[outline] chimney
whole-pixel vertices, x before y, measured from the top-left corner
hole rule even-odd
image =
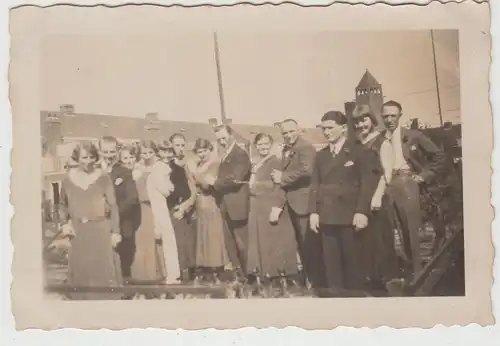
[[[160,121],[159,120],[158,113],[154,112],[149,112],[151,113],[147,113],[145,117],[145,120],[151,123],[155,123]]]
[[[226,118],[225,120],[224,118],[223,124],[230,126],[232,125],[232,119],[230,118]]]
[[[209,118],[208,121],[209,125],[213,127],[217,126],[218,122],[216,118]]]
[[[61,114],[65,115],[68,114],[73,114],[75,110],[75,109],[73,104],[64,104],[60,105],[60,110]]]
[[[348,130],[348,136],[352,138],[354,138],[356,134],[355,135],[355,130],[352,116],[355,108],[357,104],[353,101],[349,101],[344,103],[345,114],[347,118]]]
[[[412,120],[411,123],[411,124],[410,128],[413,129],[419,129],[419,123],[418,118],[416,118]]]
[[[278,128],[280,127],[281,123],[282,122],[277,121],[279,122],[274,122],[273,125],[273,127]]]
[[[348,101],[350,102],[345,102],[344,105],[345,110],[345,114],[347,118],[351,118],[354,110],[356,106],[356,103],[352,101]]]

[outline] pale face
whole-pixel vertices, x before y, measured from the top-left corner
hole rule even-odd
[[[175,137],[172,141],[173,148],[175,156],[179,157],[180,158],[184,157],[184,153],[186,145],[186,142],[184,138],[180,137]]]
[[[261,157],[264,157],[268,155],[272,146],[272,144],[271,140],[267,137],[263,137],[257,142],[255,146],[257,151]]]
[[[205,162],[209,159],[211,153],[209,149],[203,148],[201,148],[196,150],[196,154],[200,161]]]
[[[371,133],[374,129],[374,125],[370,117],[368,116],[364,116],[364,117],[357,119],[356,124],[355,122],[355,127],[357,130],[360,135],[365,136]]]
[[[141,150],[141,158],[143,159],[145,164],[150,164],[154,161],[155,155],[155,153],[153,149],[151,148],[142,147]]]
[[[83,149],[80,152],[78,163],[81,169],[86,172],[90,172],[93,171],[94,165],[96,161],[96,157],[92,155],[87,151]]]
[[[163,162],[168,162],[174,159],[175,158],[175,154],[173,149],[169,149],[165,150],[166,149],[160,149],[158,152],[158,154],[160,158]]]
[[[229,148],[232,143],[234,140],[232,136],[228,133],[226,129],[221,129],[215,133],[216,139],[218,143],[221,147],[225,149]]]
[[[100,153],[101,155],[108,164],[112,164],[116,161],[118,153],[117,146],[117,144],[113,142],[106,142],[104,141],[100,143]]]
[[[120,153],[120,160],[123,166],[132,170],[133,169],[134,169],[136,161],[136,157],[135,156],[131,154],[129,150],[122,150]]]
[[[389,131],[393,131],[398,127],[401,115],[402,115],[397,106],[384,106],[382,110],[382,116],[384,123],[386,127]]]
[[[329,143],[333,143],[337,142],[338,139],[344,135],[347,129],[347,125],[340,125],[335,122],[336,121],[330,120],[326,120],[328,121],[322,121],[321,126],[324,135],[326,139]]]
[[[299,128],[297,124],[295,122],[291,121],[285,121],[280,125],[281,129],[281,132],[285,143],[289,145],[294,144],[299,136]]]

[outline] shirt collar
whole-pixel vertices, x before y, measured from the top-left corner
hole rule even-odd
[[[224,155],[224,159],[227,158],[227,157],[229,154],[233,149],[236,144],[236,141],[233,141],[233,142],[228,148],[225,152]]]
[[[338,141],[332,144],[330,144],[330,151],[336,155],[340,152],[346,141],[346,136],[342,136]]]

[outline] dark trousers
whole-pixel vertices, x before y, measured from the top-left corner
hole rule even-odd
[[[179,265],[181,271],[194,267],[195,263],[196,239],[196,230],[194,224],[186,217],[179,220],[175,219],[171,213],[172,226],[173,226],[176,239],[179,261]]]
[[[292,224],[294,228],[297,242],[299,255],[306,275],[313,287],[324,287],[325,284],[324,269],[322,257],[322,253],[321,236],[318,234],[310,230],[309,221],[309,215],[300,215],[294,212],[293,209],[287,206]]]
[[[118,245],[116,250],[119,255],[121,268],[122,276],[126,278],[131,276],[131,267],[134,260],[135,251],[136,247],[135,240],[135,234],[124,236],[122,234],[122,240]]]
[[[394,210],[394,217],[396,217],[401,227],[402,235],[402,240],[405,252],[411,259],[412,263],[413,275],[422,270],[422,262],[420,250],[420,240],[419,233],[422,226],[422,217],[420,207],[420,188],[418,183],[413,180],[409,174],[403,174],[394,177],[388,190],[389,195],[391,199]]]
[[[241,268],[245,274],[247,270],[246,266],[248,251],[248,220],[231,220],[228,214],[224,212],[223,216],[224,224],[224,236],[226,248],[230,260],[234,268]]]
[[[330,288],[354,290],[358,290],[362,288],[362,283],[361,272],[359,267],[358,254],[356,247],[355,232],[352,226],[348,225],[327,225],[323,224],[319,226],[322,240],[323,250],[323,255],[325,270],[327,287]]]

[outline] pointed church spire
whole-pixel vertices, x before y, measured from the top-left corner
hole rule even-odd
[[[366,69],[364,74],[359,83],[357,87],[359,89],[367,89],[371,87],[380,87],[380,83],[375,79],[368,69]]]

